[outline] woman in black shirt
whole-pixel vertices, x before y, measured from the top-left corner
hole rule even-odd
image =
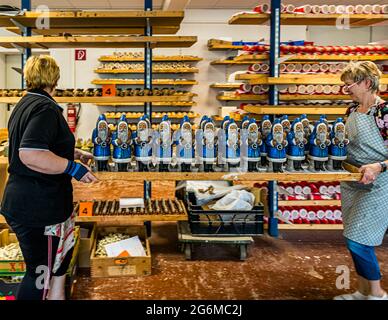
[[[53,58],[49,56],[29,57],[24,70],[24,75],[27,86],[27,92],[16,106],[8,122],[9,136],[9,178],[5,189],[1,208],[1,212],[17,236],[26,264],[26,272],[17,295],[17,299],[64,299],[64,291],[65,275],[71,259],[74,242],[74,227],[72,186],[71,181],[72,177],[84,183],[98,181],[85,164],[92,158],[91,154],[75,149],[75,139],[62,114],[63,110],[52,97],[60,75],[59,67]],[[83,164],[74,162],[79,159]]]

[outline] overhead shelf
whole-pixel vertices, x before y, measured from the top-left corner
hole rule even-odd
[[[104,104],[123,103],[146,102],[183,102],[190,101],[196,94],[184,94],[186,95],[162,96],[137,96],[115,97],[54,97],[55,101],[59,103],[81,103]],[[18,102],[22,97],[0,97],[0,103],[6,103],[13,104]]]
[[[281,230],[332,230],[343,230],[343,224],[289,224],[281,223],[283,224],[278,224],[278,229]],[[268,224],[264,224],[264,229],[268,229]]]
[[[215,39],[210,39],[207,44],[208,48],[208,50],[212,51],[219,50],[241,50],[243,49],[243,45],[233,45],[231,41],[227,41]]]
[[[106,85],[110,84],[119,85],[144,85],[144,80],[140,79],[96,79],[91,82],[91,83],[97,85]],[[153,79],[152,82],[153,85],[174,85],[178,86],[193,85],[197,85],[199,81],[193,80],[186,80],[166,79]]]
[[[103,181],[116,180],[143,181],[160,181],[201,180],[209,180],[246,181],[359,181],[361,177],[361,173],[352,173],[343,171],[345,172],[335,172],[313,173],[306,172],[300,173],[244,173],[238,172],[234,173],[230,172],[198,172],[194,173],[178,172],[99,172],[95,173],[98,179]]]
[[[248,94],[244,94],[236,95],[238,94],[229,95],[221,94],[217,96],[217,99],[220,101],[260,101],[269,99],[267,94],[260,95]]]
[[[166,215],[168,214],[159,214],[161,215],[153,214],[148,214],[138,215],[133,214],[129,215],[110,215],[88,216],[76,216],[76,222],[90,222],[105,223],[109,223],[115,225],[121,225],[130,223],[134,222],[153,221],[187,221],[188,219],[187,214],[182,214],[176,215],[172,214]]]
[[[197,103],[193,101],[190,101],[186,102],[154,102],[152,103],[153,107],[192,107],[197,105]],[[96,103],[95,102],[96,106],[103,106],[122,107],[137,107],[142,106],[144,105],[140,102],[128,102],[110,103],[106,102],[108,103]]]
[[[198,57],[192,56],[153,56],[151,61],[158,62],[177,62],[181,61],[188,62],[195,62],[203,60],[203,59]],[[144,57],[119,57],[112,55],[110,56],[101,56],[98,60],[102,62],[144,62]]]
[[[149,42],[152,48],[165,48],[188,47],[192,46],[197,41],[197,37],[189,36],[107,36],[71,36],[67,37],[63,36],[29,36],[24,37],[0,37],[0,46],[7,48],[14,48],[15,45],[24,48],[38,48],[42,49],[57,48],[130,48],[144,48],[144,45]]]
[[[381,61],[388,60],[388,54],[382,54],[376,55],[378,54],[368,55],[345,55],[323,54],[290,54],[288,59],[284,63],[291,61],[311,61],[315,62],[320,61],[348,61],[355,60],[362,61],[360,60]],[[254,63],[260,62],[264,59],[262,54],[244,54],[234,58],[235,61],[248,61],[253,64]],[[288,55],[281,55],[282,58]]]
[[[296,14],[282,13],[280,16],[280,21],[281,25],[300,25],[331,26],[336,26],[343,18],[350,19],[346,22],[352,27],[361,26],[370,26],[388,20],[388,15],[384,14],[351,14],[347,15],[341,14]],[[270,19],[270,14],[248,13],[241,13],[235,15],[229,20],[229,24],[238,25],[260,25],[268,23]]]
[[[144,69],[116,69],[112,70],[102,69],[95,69],[94,71],[95,73],[106,74],[137,74],[144,73]],[[169,69],[165,69],[161,70],[156,69],[151,72],[155,73],[160,73],[158,74],[165,73],[198,73],[200,69],[196,68],[173,68]]]
[[[253,73],[251,74],[248,73],[244,74],[237,74],[235,77],[236,80],[255,80],[256,83],[254,84],[268,84],[268,75],[267,73],[263,74],[257,74]]]
[[[215,83],[210,85],[211,88],[228,89],[236,89],[240,88],[240,86],[244,83]]]
[[[153,29],[153,34],[175,34],[179,29],[181,23],[184,17],[184,11],[162,11],[158,10],[152,11],[129,11],[125,10],[115,11],[80,11],[51,11],[43,13],[50,20],[50,27],[47,29],[37,28],[37,20],[42,17],[42,12],[25,12],[21,15],[13,16],[0,16],[0,27],[16,27],[11,19],[24,26],[32,28],[32,32],[36,34],[47,35],[57,35],[65,32],[72,35],[99,34],[144,34],[144,30],[148,18]]]
[[[213,61],[209,64],[214,65],[250,65],[256,63],[257,63],[258,60],[260,60],[264,61],[269,59],[269,56],[267,55],[257,55],[256,59],[252,61],[248,60],[244,60],[228,59],[221,59]]]
[[[330,115],[328,114],[339,115],[345,115],[348,108],[340,105],[320,106],[313,105],[309,106],[293,105],[275,105],[277,106],[269,105],[245,105],[242,109],[250,113],[262,115],[269,114],[286,114],[291,115],[310,114],[314,114],[319,115],[323,114]]]
[[[279,94],[279,99],[284,101],[301,100],[351,100],[350,95],[323,95],[325,94],[320,95],[316,94],[317,95],[301,94]],[[260,101],[269,99],[267,94],[256,95],[252,94],[221,94],[217,96],[217,100],[224,101]],[[388,94],[381,94],[380,96],[383,98],[388,98]]]

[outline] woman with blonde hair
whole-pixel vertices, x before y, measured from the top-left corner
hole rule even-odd
[[[16,233],[26,264],[26,272],[17,294],[17,299],[37,300],[41,299],[60,300],[65,299],[64,287],[66,274],[72,255],[72,249],[74,245],[74,226],[72,185],[71,181],[72,177],[86,184],[97,180],[85,164],[92,158],[91,154],[75,149],[75,139],[62,114],[63,109],[56,103],[52,96],[60,76],[60,70],[55,60],[49,56],[33,56],[28,59],[24,69],[24,75],[27,86],[27,92],[15,107],[8,123],[9,137],[9,178],[4,193],[1,210],[12,230]],[[78,159],[84,164],[73,162]]]
[[[343,221],[344,225],[344,235],[348,249],[352,257],[358,277],[358,290],[351,294],[346,294],[335,297],[336,300],[388,300],[388,295],[381,287],[380,281],[381,277],[379,266],[375,252],[375,247],[381,245],[388,226],[388,199],[387,195],[388,187],[388,175],[387,171],[388,161],[388,103],[378,96],[379,84],[381,73],[377,66],[372,62],[368,61],[352,62],[342,71],[341,79],[345,84],[345,88],[355,103],[349,108],[346,126],[350,142],[348,146],[348,157],[347,162],[358,167],[362,177],[359,182],[345,182],[341,183]]]

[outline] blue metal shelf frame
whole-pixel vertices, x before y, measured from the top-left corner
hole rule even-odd
[[[25,48],[22,52],[22,59],[21,63],[22,67],[22,73],[21,77],[22,81],[22,88],[24,89],[26,85],[24,79],[23,70],[27,60],[31,55],[31,49],[29,48]],[[31,0],[21,0],[21,6],[22,10],[31,11]],[[22,36],[31,36],[31,28],[22,26],[24,27],[19,26],[20,29],[21,27]]]
[[[270,73],[271,77],[279,77],[280,41],[280,14],[281,0],[271,0],[271,11],[270,34]],[[278,210],[278,204],[277,181],[270,181],[268,184],[268,199],[269,211],[268,232],[270,236],[277,237],[278,235],[278,220],[275,216],[275,214]],[[278,105],[279,99],[278,89],[276,85],[270,85],[269,92],[269,105]],[[273,117],[271,120],[274,121]]]

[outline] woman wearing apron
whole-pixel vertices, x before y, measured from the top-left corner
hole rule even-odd
[[[388,172],[386,172],[388,163],[388,103],[384,101],[377,95],[381,73],[375,64],[369,61],[351,62],[343,71],[341,79],[355,104],[349,108],[346,125],[350,142],[348,146],[348,162],[358,167],[363,176],[359,182],[341,182],[343,222],[344,226],[344,236],[346,240],[347,247],[351,254],[358,277],[358,290],[354,293],[341,295],[334,298],[336,300],[388,300],[387,294],[381,287],[380,282],[381,276],[379,266],[375,252],[375,247],[381,245],[388,226]]]
[[[70,130],[62,113],[63,109],[56,103],[52,96],[60,76],[59,66],[51,56],[33,56],[28,59],[24,69],[24,75],[27,87],[27,92],[14,108],[8,124],[9,134],[9,175],[1,206],[1,212],[12,229],[16,233],[26,265],[26,273],[18,289],[17,300],[38,300],[42,299],[61,300],[65,298],[64,289],[66,272],[72,257],[72,249],[74,245],[74,217],[73,213],[72,178],[85,183],[96,181],[97,179],[85,164],[94,156],[74,148],[75,142],[74,136]],[[74,161],[81,160],[82,164]]]

